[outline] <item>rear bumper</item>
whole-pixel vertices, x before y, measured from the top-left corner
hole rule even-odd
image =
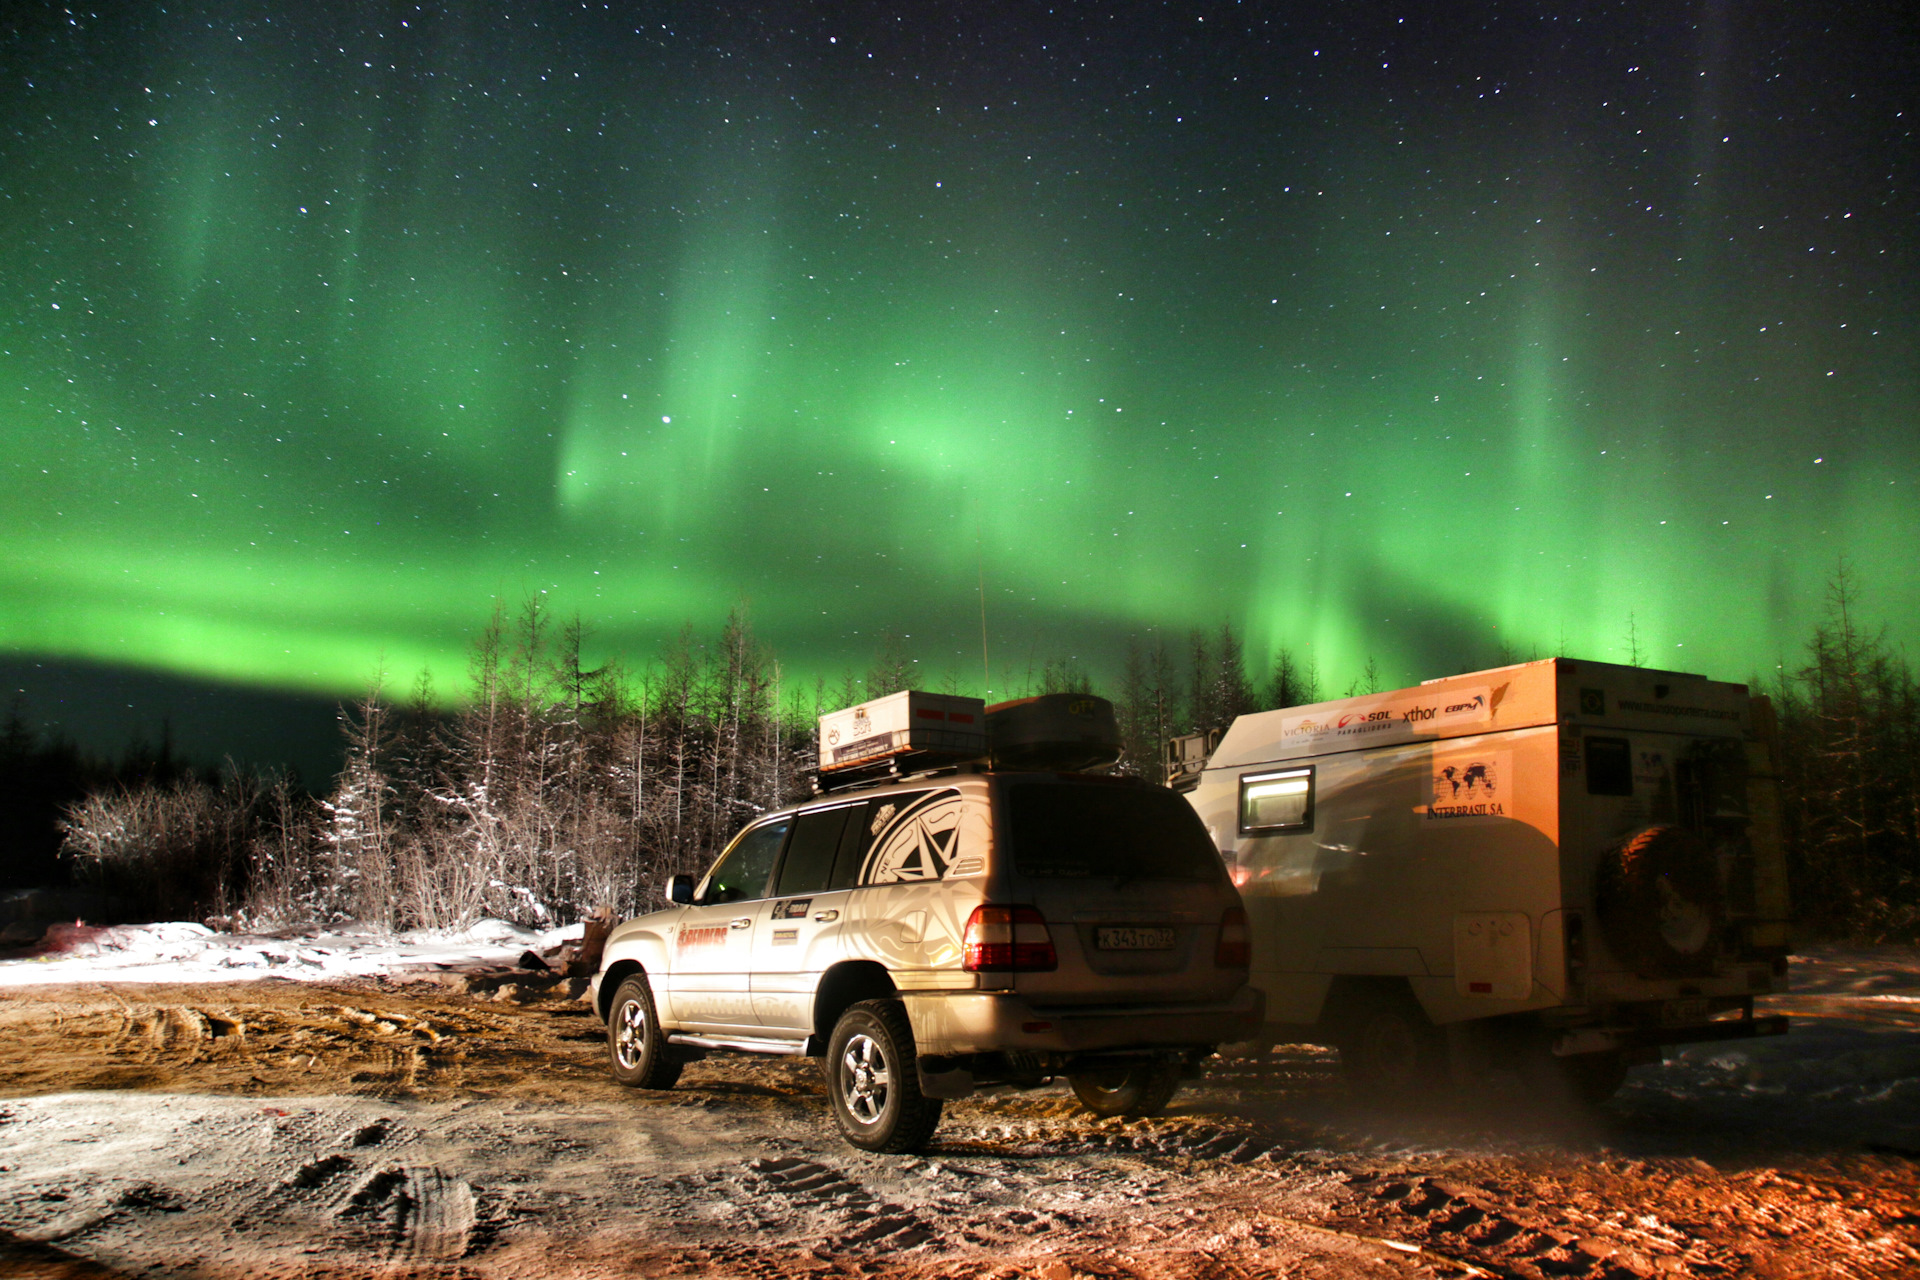
[[[921,1055],[940,1056],[995,1052],[1080,1052],[1117,1049],[1192,1048],[1245,1039],[1256,1033],[1264,1018],[1265,996],[1256,988],[1244,985],[1229,1002],[1217,1004],[1074,1008],[1036,1007],[1015,994],[966,992],[948,994],[904,993],[901,998],[913,1027],[916,1049]]]
[[[1563,1056],[1622,1049],[1651,1048],[1667,1045],[1748,1039],[1787,1034],[1788,1018],[1782,1014],[1677,1027],[1619,1027],[1581,1028],[1564,1033],[1553,1042],[1553,1053]]]

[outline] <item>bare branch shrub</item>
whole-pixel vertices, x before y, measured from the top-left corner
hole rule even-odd
[[[223,917],[231,912],[250,861],[260,820],[261,789],[256,781],[236,772],[216,786],[190,776],[164,786],[120,787],[92,794],[67,810],[63,822],[63,854],[74,861],[79,877],[114,896],[141,904],[161,918],[194,919],[209,915]]]

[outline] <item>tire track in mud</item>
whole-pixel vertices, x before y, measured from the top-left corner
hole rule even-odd
[[[764,1188],[802,1207],[819,1208],[822,1217],[820,1249],[830,1254],[877,1249],[891,1251],[909,1249],[938,1238],[942,1234],[911,1209],[884,1201],[830,1167],[795,1157],[757,1158],[747,1166]]]
[[[1155,1117],[1092,1119],[1072,1100],[1041,1097],[981,1103],[935,1133],[934,1149],[957,1154],[1044,1156],[1114,1156],[1231,1165],[1268,1165],[1291,1160],[1300,1150],[1324,1145],[1325,1137],[1297,1126],[1275,1125],[1214,1114],[1171,1113]]]
[[[1688,1276],[1733,1274],[1733,1261],[1681,1232],[1640,1229],[1632,1242],[1582,1228],[1563,1216],[1557,1218],[1511,1204],[1490,1190],[1449,1180],[1420,1177],[1411,1181],[1360,1174],[1353,1179],[1356,1189],[1390,1210],[1402,1234],[1454,1257],[1466,1259],[1497,1274],[1539,1280],[1549,1277]]]
[[[1706,1277],[1803,1274],[1806,1259],[1819,1257],[1823,1274],[1845,1278],[1920,1273],[1920,1254],[1909,1226],[1919,1222],[1908,1185],[1906,1204],[1863,1196],[1814,1195],[1784,1203],[1765,1194],[1767,1186],[1783,1181],[1775,1171],[1762,1169],[1724,1177],[1701,1161],[1633,1162],[1619,1173],[1640,1182],[1639,1187],[1614,1185],[1604,1197],[1557,1179],[1530,1179],[1525,1189],[1479,1181],[1391,1172],[1355,1172],[1348,1184],[1355,1201],[1339,1219],[1385,1230],[1516,1280],[1549,1280],[1561,1277],[1625,1280],[1629,1277]],[[1798,1262],[1774,1262],[1772,1250],[1791,1239]]]
[[[475,1191],[467,1182],[431,1165],[387,1165],[362,1177],[333,1212],[342,1223],[350,1243],[379,1253],[387,1262],[400,1264],[456,1261],[466,1254],[477,1220]]]
[[[414,1089],[437,1083],[456,1083],[471,1048],[485,1049],[503,1036],[493,1020],[446,1012],[425,1018],[346,1005],[306,1006],[290,1010],[254,1010],[247,1014],[193,1005],[128,1005],[102,1044],[116,1071],[111,1083],[162,1082],[170,1071],[210,1063],[251,1072],[252,1084],[267,1087],[279,1078],[296,1080],[324,1063],[345,1059],[345,1082],[371,1092]],[[141,1070],[129,1080],[126,1068]]]
[[[985,1158],[1096,1155],[1132,1158],[1189,1177],[1237,1182],[1236,1173],[1317,1180],[1337,1191],[1332,1215],[1295,1218],[1295,1225],[1400,1247],[1419,1247],[1437,1262],[1516,1280],[1627,1280],[1631,1277],[1720,1277],[1753,1273],[1771,1244],[1795,1243],[1795,1256],[1827,1258],[1830,1275],[1867,1277],[1920,1272],[1920,1193],[1847,1197],[1763,1168],[1727,1178],[1702,1161],[1633,1161],[1612,1169],[1603,1158],[1592,1188],[1521,1180],[1512,1169],[1484,1179],[1372,1168],[1378,1157],[1334,1135],[1209,1115],[1067,1123],[1073,1104],[1033,1099],[1019,1118],[978,1113],[972,1134],[936,1144],[946,1154]],[[1621,1207],[1632,1180],[1648,1181],[1655,1200]],[[1659,1194],[1673,1183],[1683,1187],[1680,1205]],[[1757,1184],[1784,1185],[1792,1194],[1768,1196]],[[1729,1229],[1729,1222],[1753,1225],[1752,1233]],[[1824,1237],[1830,1248],[1805,1248]]]

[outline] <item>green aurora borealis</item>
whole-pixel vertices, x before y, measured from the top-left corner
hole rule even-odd
[[[541,591],[594,626],[597,648],[645,658],[686,621],[707,632],[740,603],[798,678],[864,666],[883,629],[977,693],[982,581],[999,688],[1048,655],[1077,653],[1110,677],[1127,636],[1233,623],[1254,650],[1309,645],[1334,686],[1374,656],[1393,684],[1538,651],[1625,660],[1630,615],[1646,662],[1735,679],[1796,659],[1842,556],[1893,640],[1920,642],[1920,343],[1916,343],[1915,23],[1911,9],[1576,8],[1191,5],[1049,12],[1037,6],[769,7],[230,3],[33,8],[5,21],[0,94],[0,649],[337,694],[426,666],[452,688],[491,600]]]

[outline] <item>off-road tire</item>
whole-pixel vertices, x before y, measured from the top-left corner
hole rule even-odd
[[[1628,1065],[1625,1054],[1619,1051],[1605,1051],[1557,1057],[1542,1044],[1527,1055],[1522,1064],[1521,1079],[1536,1099],[1552,1107],[1579,1110],[1597,1107],[1613,1096],[1625,1081]]]
[[[1081,1105],[1097,1116],[1138,1118],[1156,1115],[1165,1108],[1177,1092],[1181,1083],[1180,1067],[1177,1062],[1154,1061],[1122,1067],[1070,1074],[1067,1080]]]
[[[1445,1095],[1452,1085],[1446,1033],[1432,1023],[1408,990],[1374,989],[1356,993],[1337,1015],[1336,1042],[1340,1052],[1341,1070],[1354,1094],[1376,1105],[1406,1106]]]
[[[1643,829],[1604,854],[1596,866],[1595,904],[1603,935],[1615,957],[1642,975],[1652,977],[1709,976],[1715,971],[1725,916],[1724,895],[1720,880],[1718,851],[1703,834],[1673,826],[1654,826]]]
[[[854,1003],[840,1017],[833,1030],[823,1067],[833,1117],[846,1140],[857,1148],[878,1153],[897,1154],[917,1150],[930,1139],[940,1120],[943,1102],[921,1094],[911,1025],[902,1005],[896,1000],[878,999]]]
[[[659,1023],[649,983],[644,974],[636,974],[624,980],[616,991],[608,1016],[607,1035],[610,1066],[615,1079],[627,1087],[660,1090],[671,1089],[679,1078],[683,1064],[671,1053]]]

